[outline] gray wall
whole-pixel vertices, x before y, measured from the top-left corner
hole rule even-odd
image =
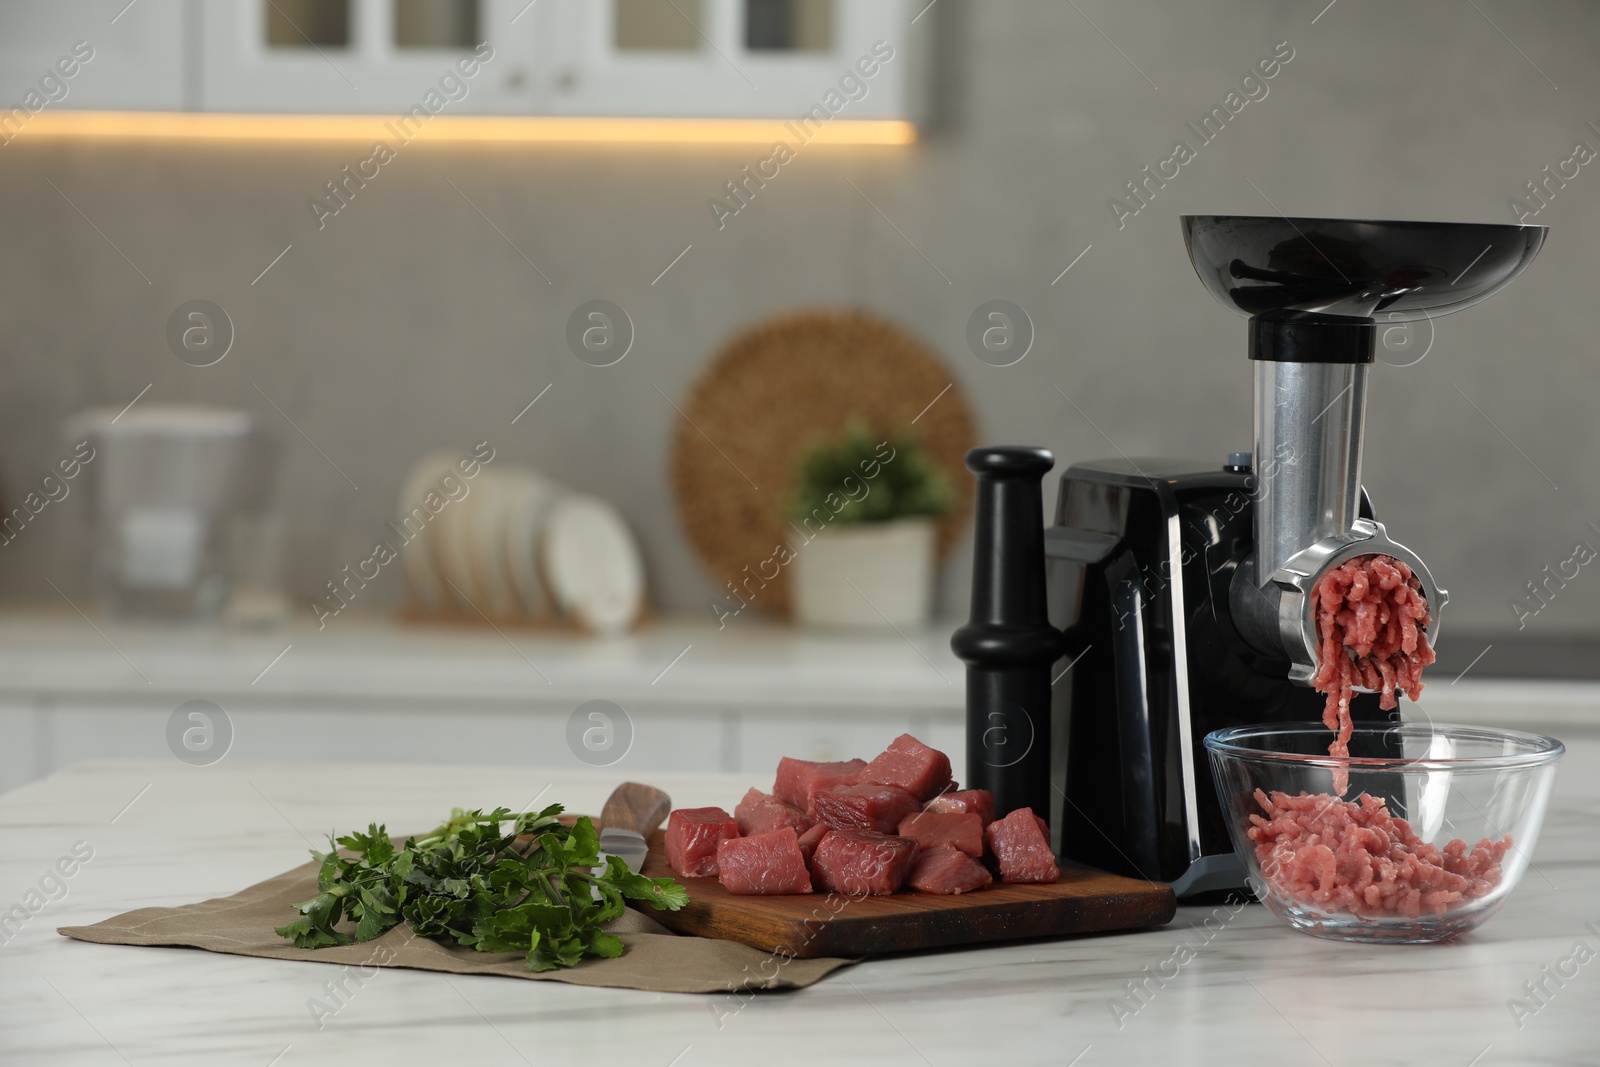
[[[304,202],[364,149],[340,144],[168,145],[18,140],[0,151],[6,240],[0,251],[0,470],[12,493],[33,485],[59,453],[57,421],[87,403],[123,405],[150,382],[147,398],[242,404],[281,432],[284,466],[278,492],[291,518],[289,579],[302,598],[371,548],[410,461],[429,447],[478,439],[619,502],[645,542],[655,602],[669,610],[700,610],[712,587],[680,535],[664,449],[678,416],[653,387],[677,397],[729,333],[774,312],[813,304],[858,304],[902,322],[942,351],[976,407],[985,438],[1047,444],[1064,460],[1124,453],[1214,456],[1249,445],[1250,388],[1243,321],[1212,303],[1188,267],[1175,218],[1182,211],[1510,220],[1506,200],[1581,139],[1600,149],[1600,66],[1593,61],[1600,9],[1588,4],[1338,2],[1313,25],[1323,1],[1136,4],[941,0],[937,8],[937,123],[913,149],[809,148],[719,233],[704,201],[760,148],[410,145],[321,233]],[[1367,484],[1393,534],[1421,552],[1453,594],[1453,624],[1492,628],[1515,623],[1506,601],[1544,566],[1570,556],[1586,519],[1600,520],[1593,327],[1600,166],[1586,167],[1535,220],[1553,227],[1546,251],[1522,279],[1484,306],[1440,322],[1429,356],[1410,368],[1377,367],[1370,416]],[[1106,203],[1145,163],[1153,164],[1275,44],[1286,39],[1296,56],[1220,137],[1119,231]],[[86,588],[65,514],[47,512],[0,557],[0,596],[37,599]],[[186,367],[167,352],[162,329],[175,305],[200,296],[225,306],[239,329],[235,351],[211,369]],[[1038,326],[1033,353],[1012,368],[990,368],[967,353],[962,332],[973,306],[997,296],[1022,304]],[[622,364],[597,371],[568,354],[562,334],[570,310],[600,296],[629,310],[639,338]],[[1600,578],[1584,574],[1529,625],[1552,634],[1600,625]],[[360,487],[356,492],[256,393],[254,382]],[[945,573],[944,604],[960,608],[965,545]],[[453,181],[551,279],[549,285],[448,184]],[[855,182],[949,280],[949,284],[845,182]],[[398,600],[397,573],[369,589],[373,604]],[[649,281],[691,241],[694,249],[653,288]],[[514,427],[509,420],[550,382],[552,391]],[[256,286],[249,282],[289,242],[294,247]],[[100,236],[47,182],[54,182],[106,235]],[[1050,282],[1089,243],[1094,247],[1057,285]],[[1067,391],[1105,437],[1051,387]]]

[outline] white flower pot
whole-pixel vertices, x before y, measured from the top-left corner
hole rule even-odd
[[[887,522],[827,527],[800,547],[791,569],[794,619],[804,625],[832,627],[865,627],[914,626],[928,621],[931,608],[935,534],[935,521],[927,517]]]

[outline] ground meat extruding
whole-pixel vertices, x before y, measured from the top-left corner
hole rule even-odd
[[[1353,802],[1340,799],[1348,789],[1348,769],[1335,770],[1335,795],[1254,791],[1263,815],[1251,815],[1249,835],[1264,876],[1273,891],[1324,912],[1343,912],[1365,917],[1443,915],[1449,908],[1481,898],[1501,883],[1501,860],[1514,844],[1509,834],[1497,843],[1484,839],[1470,850],[1462,839],[1451,840],[1443,849],[1420,840],[1406,820],[1392,816],[1383,801],[1364,793]],[[1330,756],[1346,757],[1353,728],[1349,704],[1356,685],[1381,692],[1380,708],[1395,709],[1398,689],[1416,701],[1422,688],[1421,671],[1436,658],[1425,633],[1431,617],[1419,581],[1405,563],[1383,554],[1354,558],[1323,576],[1312,590],[1318,641],[1318,668],[1312,686],[1327,695],[1323,721],[1336,735],[1329,747]]]
[[[1323,722],[1338,735],[1328,750],[1332,756],[1347,757],[1352,725],[1349,704],[1356,685],[1381,692],[1380,708],[1387,710],[1397,707],[1396,689],[1402,690],[1414,701],[1420,697],[1422,669],[1436,659],[1425,632],[1431,618],[1419,581],[1406,564],[1387,555],[1375,554],[1352,559],[1325,574],[1311,591],[1317,624],[1318,668],[1311,682],[1314,689],[1327,695]],[[1335,771],[1335,788],[1341,796],[1348,788],[1348,771]]]

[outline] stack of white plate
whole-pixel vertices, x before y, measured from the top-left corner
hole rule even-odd
[[[504,464],[480,465],[475,477],[465,477],[460,454],[436,451],[418,461],[404,483],[399,504],[400,523],[412,539],[398,548],[414,601],[428,612],[478,614],[494,620],[569,618],[592,632],[609,635],[625,632],[640,619],[644,605],[644,568],[638,545],[621,514],[605,500],[577,492],[526,467]],[[436,512],[425,506],[431,493]]]

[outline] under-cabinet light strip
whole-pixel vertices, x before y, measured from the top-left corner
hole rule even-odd
[[[743,144],[812,143],[847,145],[907,145],[917,140],[915,124],[900,120],[817,120],[488,116],[435,116],[413,133],[421,140],[444,142],[524,142],[646,144],[739,143]],[[391,140],[414,131],[390,129],[402,120],[386,115],[310,115],[165,112],[50,110],[32,115],[24,126],[0,134],[5,143],[48,137],[90,137],[220,140]]]

